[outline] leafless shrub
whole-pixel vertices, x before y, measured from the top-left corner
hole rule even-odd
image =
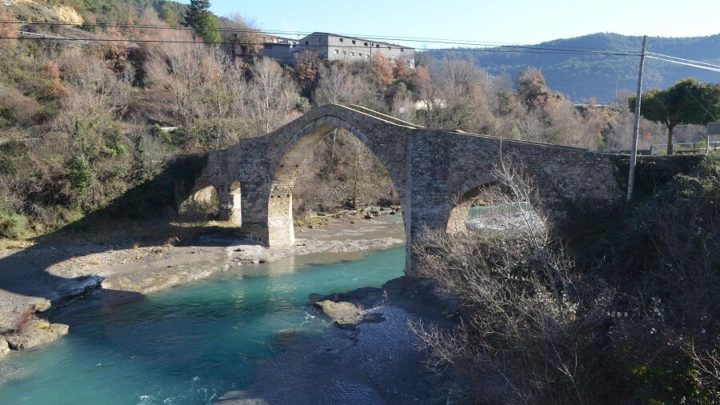
[[[683,345],[684,352],[691,360],[695,373],[692,374],[696,385],[705,392],[713,393],[714,400],[720,400],[720,363],[720,338],[714,342],[711,348],[705,349],[698,348],[695,343],[691,340]]]
[[[359,75],[353,73],[349,65],[336,63],[329,66],[320,66],[318,73],[319,79],[317,87],[314,94],[316,104],[321,105],[330,103],[339,104],[359,104],[368,105],[369,99],[375,98],[367,82]]]
[[[249,83],[250,91],[248,98],[251,117],[255,117],[257,135],[268,133],[287,122],[290,114],[294,109],[299,98],[294,82],[284,75],[282,69],[278,63],[268,58],[255,61],[250,70],[252,77]]]
[[[437,280],[439,288],[445,293],[460,299],[463,309],[462,323],[452,331],[442,331],[436,327],[419,324],[413,326],[423,348],[430,351],[433,366],[453,364],[476,370],[481,367],[490,368],[506,382],[509,394],[500,402],[513,403],[597,403],[610,387],[599,382],[603,371],[597,367],[602,359],[605,319],[613,295],[602,285],[592,285],[575,273],[574,264],[552,238],[546,218],[541,212],[534,212],[530,205],[518,205],[523,220],[515,229],[492,233],[471,231],[451,235],[437,231],[426,231],[422,239],[414,248],[420,257],[419,275]],[[535,202],[535,192],[528,177],[514,165],[506,164],[495,169],[496,178],[516,201]]]

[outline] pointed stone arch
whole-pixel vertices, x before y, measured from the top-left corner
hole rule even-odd
[[[187,197],[178,205],[178,213],[182,221],[199,222],[204,222],[209,220],[216,219],[220,210],[219,197],[220,193],[216,186],[210,183],[198,183],[193,188]]]
[[[387,153],[394,148],[388,148],[387,143],[393,138],[387,139],[390,134],[367,133],[368,129],[363,127],[357,123],[339,116],[323,116],[309,123],[301,128],[291,137],[282,149],[282,156],[277,160],[277,164],[272,167],[272,181],[268,198],[267,218],[268,230],[267,241],[270,246],[282,246],[291,245],[295,242],[293,219],[293,188],[299,172],[304,168],[312,151],[321,140],[335,129],[344,129],[369,150],[387,170],[391,181],[402,202],[405,193],[401,187],[406,183],[404,162],[395,154]]]

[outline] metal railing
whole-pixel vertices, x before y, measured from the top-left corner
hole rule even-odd
[[[704,154],[709,150],[715,150],[720,149],[720,141],[711,141],[707,146],[703,140],[698,142],[691,142],[673,143],[673,154]],[[654,144],[650,146],[650,155],[659,155],[664,154],[667,150],[667,144]]]

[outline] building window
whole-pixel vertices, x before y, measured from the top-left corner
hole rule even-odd
[[[387,47],[389,51],[390,50],[393,49],[389,46]]]
[[[351,57],[354,57],[356,55],[354,54],[356,53],[352,52],[350,53]]]
[[[365,41],[364,46],[368,46],[368,43],[366,42]]]
[[[404,48],[400,48],[402,49],[399,51],[404,52]]]
[[[309,45],[309,41],[307,39],[305,42],[305,45]]]
[[[336,48],[334,51],[335,54],[339,54],[339,52]]]
[[[378,48],[381,46],[378,44],[374,45]]]
[[[354,40],[352,40],[352,44],[356,44],[356,41]]]
[[[339,38],[339,42],[344,42],[344,39],[343,38]]]

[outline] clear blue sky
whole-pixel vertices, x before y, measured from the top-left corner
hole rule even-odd
[[[589,0],[447,0],[443,1],[395,0],[327,1],[253,0],[249,1],[211,0],[212,11],[221,16],[239,14],[259,29],[301,32],[323,31],[332,33],[422,38],[443,38],[518,44],[533,44],[548,40],[578,36],[598,32],[612,32],[629,35],[670,36],[700,36],[720,33],[720,0]],[[414,47],[422,47],[424,43],[413,43]]]

